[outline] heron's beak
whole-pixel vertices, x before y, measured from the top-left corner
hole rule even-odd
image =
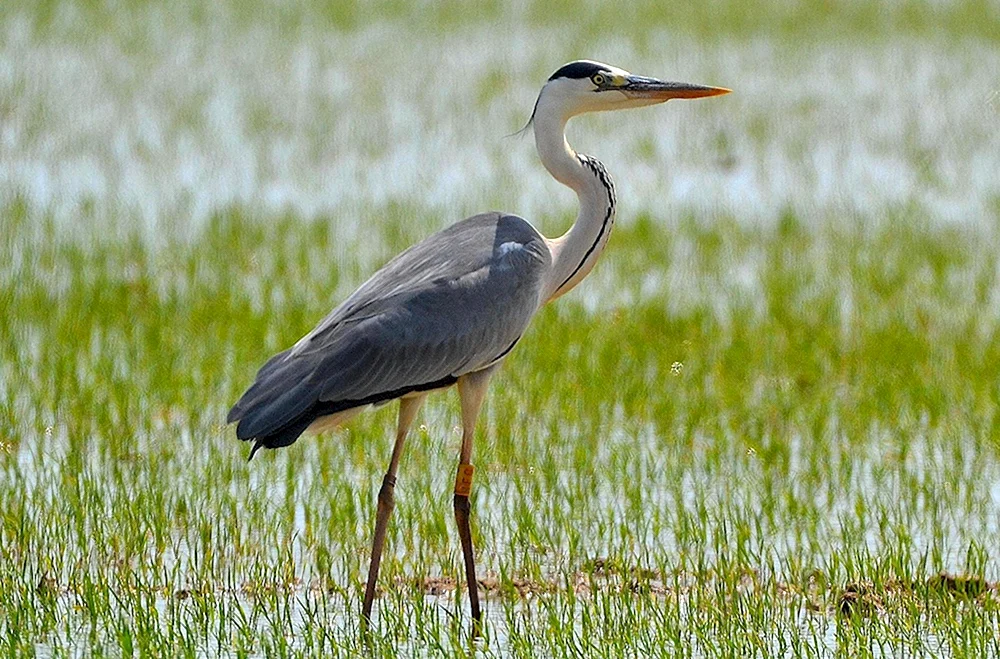
[[[663,102],[673,99],[692,99],[722,95],[730,93],[731,89],[717,87],[675,82],[666,82],[653,78],[638,76],[628,76],[625,86],[620,88],[621,92],[630,98],[648,100],[652,102]]]

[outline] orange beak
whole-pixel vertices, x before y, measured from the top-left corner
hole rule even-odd
[[[726,88],[674,82],[666,82],[653,78],[638,76],[628,76],[626,85],[618,90],[630,98],[641,99],[648,99],[652,101],[665,101],[673,99],[694,99],[728,94],[732,91]]]

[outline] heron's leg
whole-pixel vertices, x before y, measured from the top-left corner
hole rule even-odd
[[[389,467],[385,475],[378,495],[375,531],[367,583],[362,612],[364,626],[369,623],[389,517],[394,507],[394,490],[396,473],[406,436],[416,414],[426,397],[426,393],[400,399],[400,405],[396,439]]]
[[[473,468],[471,457],[475,426],[485,395],[489,379],[494,367],[489,368],[463,376],[458,381],[458,388],[462,406],[463,437],[456,480],[454,498],[454,511],[463,551],[466,575],[469,592],[471,613],[477,627],[481,620],[481,614],[469,518],[471,509],[469,499],[472,484]]]

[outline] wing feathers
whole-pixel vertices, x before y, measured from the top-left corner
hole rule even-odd
[[[253,450],[290,445],[316,418],[354,407],[382,402],[415,391],[448,386],[460,375],[482,368],[504,355],[523,332],[540,303],[541,280],[552,262],[543,238],[523,219],[494,213],[470,218],[425,240],[392,260],[292,348],[276,355],[259,370],[255,382],[230,411],[228,421],[238,421],[237,437],[257,440]]]

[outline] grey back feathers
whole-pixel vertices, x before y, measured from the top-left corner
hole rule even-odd
[[[506,355],[520,337],[540,304],[543,277],[551,265],[551,256],[542,236],[525,220],[512,215],[489,213],[471,217],[427,238],[395,257],[327,316],[317,327],[291,348],[271,358],[257,373],[256,380],[229,412],[228,422],[238,421],[237,437],[256,442],[253,450],[289,445],[317,418],[355,407],[385,402],[406,394],[451,385],[462,375],[482,369]]]

